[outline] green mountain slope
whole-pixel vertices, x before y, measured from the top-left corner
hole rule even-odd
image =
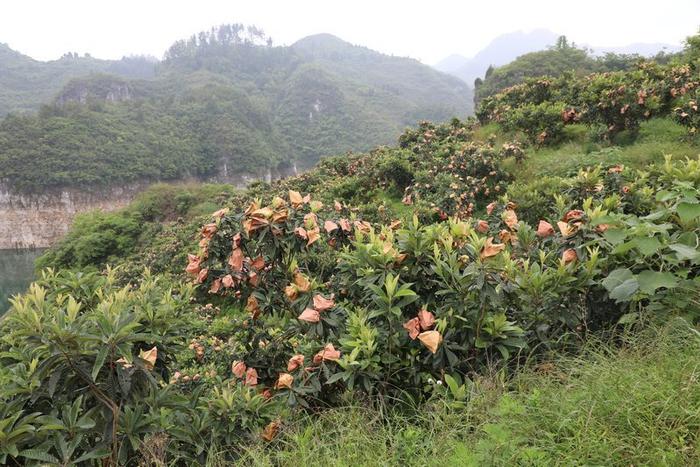
[[[73,78],[97,72],[114,74],[119,76],[137,78],[148,78],[154,76],[156,64],[154,60],[143,57],[125,57],[120,60],[101,60],[86,56],[80,57],[74,54],[67,54],[57,60],[45,62],[38,61],[11,49],[8,45],[0,43],[0,117],[12,112],[25,112],[37,110],[41,104],[49,101]]]
[[[272,177],[312,166],[323,156],[392,143],[404,128],[424,119],[443,120],[472,113],[470,88],[455,78],[442,74],[412,59],[392,57],[349,44],[331,35],[310,36],[289,47],[271,47],[262,36],[242,37],[233,24],[172,45],[153,79],[132,79],[101,73],[73,79],[36,115],[10,116],[0,123],[0,178],[18,190],[37,191],[47,186],[61,186],[88,183],[112,183],[144,178],[169,180],[193,177],[230,181],[235,173]]]

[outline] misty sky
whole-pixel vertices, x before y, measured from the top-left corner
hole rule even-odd
[[[324,32],[332,33],[352,43],[367,46],[385,53],[416,58],[430,65],[453,52],[471,56],[501,33],[542,28],[565,34],[576,43],[594,46],[620,46],[638,42],[660,42],[678,44],[687,36],[696,32],[700,24],[700,0],[589,0],[573,2],[543,0],[537,1],[514,0],[460,1],[428,0],[415,1],[253,0],[137,0],[106,1],[102,0],[11,0],[3,2],[0,11],[0,41],[23,53],[42,60],[55,59],[67,51],[88,52],[98,58],[117,58],[131,54],[148,54],[161,58],[166,48],[174,41],[215,25],[232,22],[258,25],[273,37],[275,44],[289,44],[306,35]]]

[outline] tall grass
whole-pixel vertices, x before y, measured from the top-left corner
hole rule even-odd
[[[438,465],[442,466],[571,465],[700,465],[700,334],[681,319],[663,328],[656,328],[640,334],[617,337],[615,342],[591,342],[579,356],[560,358],[528,368],[506,383],[496,375],[478,380],[467,408],[456,409],[446,401],[429,402],[416,410],[387,412],[361,406],[350,406],[304,417],[288,424],[275,442],[268,444],[261,441],[242,454],[241,465],[268,466],[284,465],[315,466]]]

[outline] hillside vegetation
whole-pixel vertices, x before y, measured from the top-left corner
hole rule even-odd
[[[94,73],[107,73],[126,78],[151,78],[155,75],[156,63],[155,59],[137,56],[125,57],[120,60],[100,60],[87,55],[83,56],[73,53],[66,53],[61,59],[45,62],[38,61],[11,49],[8,45],[0,43],[0,114],[0,118],[10,113],[26,113],[38,110],[41,105],[51,101],[70,80]]]
[[[623,54],[607,53],[601,56],[592,56],[590,51],[569,43],[565,36],[560,36],[554,45],[545,50],[523,54],[508,64],[494,68],[490,67],[486,72],[484,77],[475,79],[474,97],[477,105],[484,99],[500,92],[509,87],[520,83],[529,78],[536,78],[546,76],[551,78],[579,76],[595,73],[622,71],[631,69],[638,63],[646,60],[637,54]],[[671,59],[673,55],[668,55],[661,52],[652,59],[658,63],[665,63]]]
[[[378,463],[496,465],[528,464],[685,465],[697,464],[700,411],[696,387],[700,305],[700,165],[692,99],[698,87],[697,37],[690,39],[681,63],[646,63],[629,71],[529,81],[494,96],[477,110],[480,121],[423,122],[402,134],[397,145],[325,160],[304,175],[239,191],[215,186],[156,187],[120,213],[83,215],[67,238],[43,257],[41,278],[17,299],[0,324],[0,461],[19,464],[58,463],[215,465],[244,464],[374,465]],[[541,130],[530,106],[562,123]]]
[[[390,143],[408,126],[422,119],[441,120],[472,113],[471,89],[457,79],[438,72],[414,60],[389,56],[349,44],[329,35],[311,36],[288,47],[274,47],[259,30],[230,24],[173,44],[153,79],[129,79],[104,73],[73,79],[36,115],[11,115],[0,123],[0,179],[18,191],[40,191],[46,187],[129,182],[134,179],[173,180],[189,178],[231,180],[237,175],[280,176],[313,166],[321,157]]]

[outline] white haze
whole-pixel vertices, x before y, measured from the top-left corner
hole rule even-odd
[[[327,32],[353,43],[363,45],[388,54],[413,57],[430,64],[454,52],[470,57],[500,34],[521,30],[544,28],[564,34],[577,43],[612,47],[642,42],[680,44],[685,37],[696,32],[700,22],[700,0],[589,0],[582,2],[566,2],[559,0],[526,1],[522,0],[458,1],[434,0],[409,1],[261,0],[240,1],[236,0],[123,0],[119,1],[91,0],[40,1],[36,0],[6,0],[0,10],[0,41],[21,52],[41,60],[56,59],[66,52],[88,53],[99,58],[117,58],[132,54],[145,54],[160,57],[173,41],[222,23],[237,22],[259,26],[274,39],[275,44],[290,44],[306,35]]]

